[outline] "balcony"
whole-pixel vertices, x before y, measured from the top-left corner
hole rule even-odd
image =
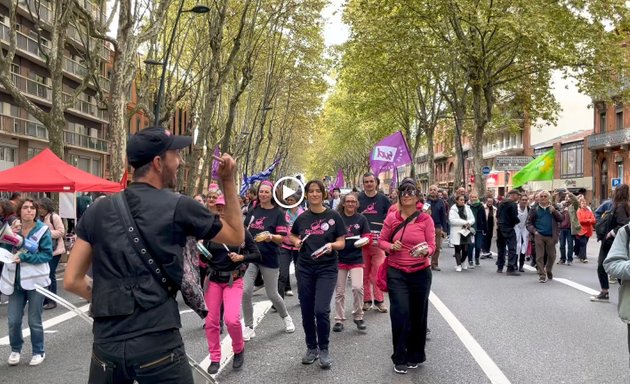
[[[69,108],[69,109],[77,111],[97,118],[107,122],[109,118],[107,110],[100,109],[97,104],[84,99],[80,97],[76,99],[74,106]],[[64,102],[70,100],[72,96],[69,94],[63,92]]]
[[[19,0],[18,4],[20,8],[24,9],[29,16],[31,12],[35,16],[39,16],[39,19],[47,23],[51,23],[52,21],[51,10],[45,5],[43,1],[35,0]]]
[[[48,132],[46,127],[38,121],[34,121],[10,116],[0,115],[0,131],[6,133],[23,137],[38,139],[44,141],[48,141]]]
[[[91,136],[68,131],[64,131],[64,142],[66,145],[103,152],[108,152],[108,141],[103,139],[97,138]]]
[[[40,83],[34,80],[12,73],[12,79],[16,87],[21,91],[26,94],[40,98],[50,102],[52,101],[52,91],[51,87],[45,84]]]
[[[610,148],[618,146],[630,144],[630,128],[626,128],[626,129],[607,132],[592,135],[588,136],[588,149],[591,150]]]

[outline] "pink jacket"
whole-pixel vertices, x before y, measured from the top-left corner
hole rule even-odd
[[[61,255],[66,252],[64,240],[65,232],[65,228],[62,220],[60,216],[56,213],[52,214],[52,223],[51,220],[51,214],[49,213],[44,217],[43,221],[49,228],[51,232],[52,239],[57,240],[57,244],[56,249],[53,250],[53,256]]]
[[[410,255],[409,249],[422,242],[427,242],[430,256],[434,253],[436,247],[435,238],[435,229],[433,221],[430,215],[422,213],[413,221],[408,224],[406,228],[399,230],[390,242],[391,234],[398,225],[404,221],[398,211],[388,214],[385,220],[379,241],[380,248],[389,252],[388,264],[393,267],[408,272],[412,272],[424,269],[430,266],[430,258],[416,258]],[[401,236],[404,247],[398,251],[390,251],[391,245],[397,240],[401,240]]]

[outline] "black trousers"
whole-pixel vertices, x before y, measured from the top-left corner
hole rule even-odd
[[[507,258],[508,270],[514,270],[518,268],[517,264],[518,260],[516,252],[516,236],[514,228],[504,229],[499,226],[497,233],[497,241],[498,255],[496,264],[498,269],[503,269],[506,261],[506,247],[507,249]]]
[[[298,251],[281,248],[278,258],[279,262],[278,292],[283,299],[287,290],[291,290],[290,277],[290,264],[293,260],[295,264],[297,264],[296,260],[297,260]],[[297,267],[296,269],[296,276],[297,274]]]
[[[610,238],[602,240],[600,248],[598,257],[597,274],[601,289],[609,290],[609,284],[608,275],[604,269],[603,263],[607,256],[611,248],[615,238]]]
[[[116,342],[94,343],[89,374],[88,384],[131,384],[135,381],[139,384],[194,384],[193,378],[179,330],[175,329],[141,336],[131,339]]]
[[[485,232],[482,250],[485,253],[490,253],[492,238],[493,238],[494,226],[489,225],[488,228],[489,229]]]
[[[303,326],[307,348],[312,349],[318,348],[321,350],[328,349],[329,344],[330,326],[330,319],[331,301],[336,287],[338,270],[337,264],[330,264],[312,265],[304,263],[298,263],[297,269],[299,270],[298,287],[298,291]]]
[[[388,291],[390,302],[390,315],[392,330],[393,353],[391,357],[394,365],[412,363],[423,363],[426,359],[425,350],[429,296],[432,280],[432,275],[430,267],[410,274],[392,267],[388,267],[387,274]]]

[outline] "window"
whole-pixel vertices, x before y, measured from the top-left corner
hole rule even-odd
[[[20,66],[18,64],[12,63],[11,66],[11,73],[15,74],[20,75]]]
[[[600,129],[599,132],[602,133],[606,132],[606,111],[601,111],[599,114],[599,125]]]
[[[616,111],[616,129],[619,130],[620,130],[624,128],[623,117],[623,110],[620,110]]]
[[[94,159],[93,157],[91,166],[92,168],[91,173],[94,175],[101,177],[102,177],[101,159]]]
[[[561,146],[561,178],[576,178],[583,177],[583,161],[584,141],[566,144]]]
[[[39,148],[28,148],[27,152],[27,156],[29,160],[36,156],[38,154],[43,150]]]
[[[616,162],[617,168],[617,178],[621,178],[623,181],[623,162],[618,162],[617,164]]]
[[[14,163],[15,161],[15,157],[16,149],[12,147],[2,146],[0,146],[0,161]]]

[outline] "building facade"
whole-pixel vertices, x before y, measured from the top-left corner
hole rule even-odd
[[[50,109],[52,97],[51,81],[43,53],[40,49],[36,27],[31,18],[31,13],[38,5],[40,25],[44,27],[41,33],[41,43],[44,48],[49,45],[50,33],[45,27],[53,21],[49,3],[45,0],[23,0],[18,2],[16,21],[14,25],[10,25],[8,0],[0,0],[0,41],[2,48],[7,49],[10,43],[10,30],[15,29],[17,36],[17,49],[11,69],[11,75],[16,86],[31,101],[46,111]],[[65,154],[65,161],[77,167],[100,177],[105,177],[109,147],[108,112],[96,103],[96,85],[92,82],[81,94],[74,105],[65,112],[66,126],[64,130]],[[27,161],[49,145],[48,131],[45,126],[17,104],[5,89],[0,86],[0,170],[4,170]],[[64,47],[63,68],[63,85],[64,97],[69,97],[79,86],[88,70],[79,58],[85,49],[82,41],[86,39],[72,25],[68,30],[68,38]],[[98,74],[98,83],[105,92],[109,89],[107,65],[109,58],[109,51],[103,43],[93,39],[92,53],[100,55],[102,65]],[[99,9],[93,2],[82,0],[80,4],[91,13],[98,15]]]
[[[585,139],[585,146],[591,151],[593,176],[592,188],[594,192],[594,201],[600,203],[612,196],[612,179],[619,178],[624,183],[628,184],[630,180],[630,160],[629,156],[630,142],[630,108],[624,104],[611,104],[596,102],[594,106],[594,133]]]

